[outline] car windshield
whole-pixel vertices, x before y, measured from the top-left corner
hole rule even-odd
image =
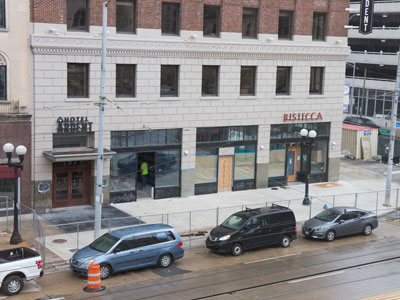
[[[95,250],[105,253],[111,249],[119,240],[120,239],[113,236],[108,233],[107,233],[97,239],[89,245],[89,247]]]
[[[229,229],[237,230],[241,228],[241,226],[249,219],[236,215],[232,215],[224,221],[224,222],[220,225]]]
[[[330,222],[336,219],[339,215],[339,213],[335,211],[329,209],[322,212],[315,216],[315,218],[319,220],[326,221]]]
[[[368,119],[368,120],[363,121],[367,124],[366,125],[372,126],[376,126],[376,124],[372,121]]]

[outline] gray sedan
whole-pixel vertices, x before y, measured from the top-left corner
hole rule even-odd
[[[305,237],[320,239],[325,239],[328,241],[333,241],[337,236],[341,236],[355,234],[371,235],[373,229],[377,228],[378,224],[377,216],[374,213],[351,207],[335,207],[323,211],[303,224],[302,232]]]

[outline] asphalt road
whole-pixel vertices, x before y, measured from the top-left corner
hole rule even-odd
[[[248,261],[238,264],[232,265],[174,276],[166,277],[160,280],[152,280],[135,284],[110,288],[101,294],[92,296],[96,299],[177,299],[181,300],[188,299],[325,299],[359,299],[363,297],[400,290],[398,283],[400,276],[400,238],[393,238],[346,245],[302,253],[296,253],[278,257],[252,261]],[[71,297],[71,299],[92,299],[91,295],[83,294]],[[379,281],[380,284],[370,283]]]

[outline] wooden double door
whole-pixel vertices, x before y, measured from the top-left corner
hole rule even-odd
[[[89,199],[90,183],[90,164],[85,164],[83,165],[73,165],[69,166],[61,165],[62,166],[56,165],[53,168],[53,208],[81,205],[86,205],[90,203]]]

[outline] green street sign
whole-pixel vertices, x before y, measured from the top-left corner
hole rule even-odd
[[[381,134],[390,135],[390,129],[379,129],[379,133]]]

